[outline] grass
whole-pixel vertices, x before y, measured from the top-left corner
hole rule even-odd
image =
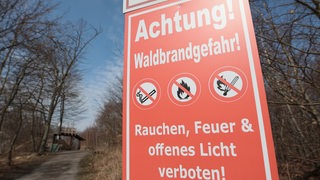
[[[83,159],[80,163],[81,170],[80,171],[79,176],[81,180],[102,180],[100,179],[109,180],[121,180],[122,178],[122,156],[121,145],[112,145],[114,146],[109,146],[102,148],[97,149],[92,153]]]
[[[78,176],[80,180],[88,180],[93,179],[93,178],[95,174],[96,173],[92,167],[92,164],[94,160],[94,156],[93,153],[91,153],[85,157],[81,160],[79,165],[80,167],[79,171]]]

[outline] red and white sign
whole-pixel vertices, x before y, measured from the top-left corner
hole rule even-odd
[[[161,179],[232,180],[278,179],[276,163],[271,130],[262,75],[248,2],[241,0],[172,0],[126,13],[125,48],[123,132],[123,180]]]

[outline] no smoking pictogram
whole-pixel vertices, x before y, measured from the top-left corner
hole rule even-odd
[[[133,94],[133,98],[136,105],[141,109],[147,109],[151,108],[155,105],[156,105],[159,100],[160,96],[160,88],[158,84],[155,80],[149,79],[145,79],[140,81],[139,81],[134,88]]]
[[[223,101],[227,102],[231,102],[237,100],[242,97],[245,92],[246,92],[247,86],[247,81],[245,76],[243,72],[237,68],[233,67],[222,67],[213,73],[209,81],[209,86],[211,94],[217,99]]]
[[[168,94],[170,98],[171,101],[177,105],[184,106],[189,105],[193,103],[198,99],[200,92],[200,85],[199,80],[193,75],[188,73],[184,73],[176,76],[169,82],[168,90]]]

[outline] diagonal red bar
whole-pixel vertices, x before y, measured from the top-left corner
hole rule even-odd
[[[216,78],[222,82],[230,88],[235,91],[236,91],[236,93],[240,94],[241,92],[242,91],[238,89],[233,85],[228,82],[224,79],[219,76],[216,76]]]
[[[149,95],[149,93],[140,86],[139,87],[139,88],[142,92],[144,94],[152,101],[155,101],[155,97],[154,99],[153,97]]]
[[[179,83],[175,81],[174,84],[176,85],[181,89],[192,98],[194,97],[194,95]]]

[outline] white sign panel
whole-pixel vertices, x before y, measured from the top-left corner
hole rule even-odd
[[[168,1],[166,0],[123,0],[123,13],[124,13],[135,10],[145,7],[153,5],[158,3]]]

